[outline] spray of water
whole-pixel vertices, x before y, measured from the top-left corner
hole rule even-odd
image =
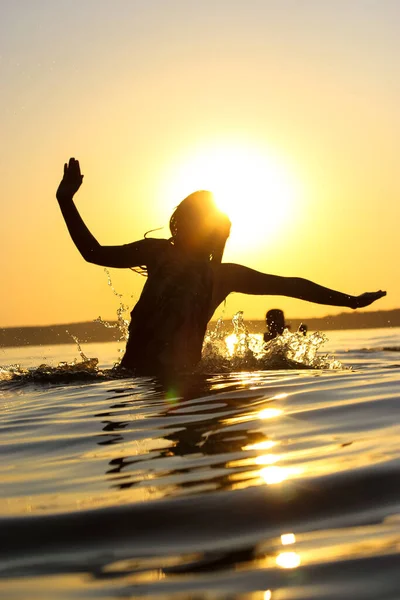
[[[260,334],[250,334],[243,319],[243,312],[239,311],[232,319],[232,325],[233,331],[228,331],[223,322],[218,320],[214,329],[207,332],[203,348],[203,356],[200,369],[207,371],[219,371],[226,372],[250,370],[283,369],[341,369],[345,367],[331,355],[319,353],[320,347],[327,341],[327,337],[321,332],[315,332],[308,336],[298,332],[291,333],[288,329],[284,330],[283,334],[265,344]]]
[[[117,317],[116,323],[111,323],[104,320],[100,316],[93,321],[100,323],[106,328],[119,330],[120,335],[118,341],[126,344],[129,336],[129,305],[122,302],[123,294],[117,292],[112,283],[111,277],[108,269],[104,269],[107,276],[107,282],[113,293],[119,300],[119,306],[116,311]],[[121,361],[122,357],[122,356],[115,362],[114,368],[118,367]],[[124,352],[124,348],[122,348],[117,350],[120,355]]]
[[[76,359],[70,362],[64,361],[59,362],[56,367],[46,364],[42,364],[37,367],[26,369],[17,364],[4,367],[0,367],[0,381],[23,382],[48,382],[61,383],[104,378],[108,379],[122,377],[117,368],[121,359],[119,358],[114,365],[113,369],[108,369],[100,370],[97,365],[99,361],[96,357],[88,358],[83,351],[81,343],[77,337],[67,330],[65,331],[75,343],[81,359],[80,361]],[[104,269],[107,276],[107,282],[114,295],[119,298],[119,306],[117,309],[117,323],[111,323],[104,320],[99,316],[94,322],[100,322],[104,327],[115,329],[120,333],[118,341],[126,343],[129,333],[128,331],[129,321],[127,313],[130,307],[122,302],[123,295],[117,292],[112,283],[109,271]],[[121,348],[117,351],[121,353],[125,350]]]

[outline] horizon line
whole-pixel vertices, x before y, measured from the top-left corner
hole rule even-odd
[[[319,320],[338,317],[342,315],[356,315],[367,314],[386,313],[400,311],[400,306],[399,308],[376,310],[372,311],[359,309],[354,310],[348,309],[352,312],[342,312],[335,314],[328,314],[318,317],[315,316],[311,317],[284,317],[288,321],[302,321]],[[39,324],[33,325],[12,325],[0,326],[0,330],[11,329],[25,329],[43,327],[56,327],[72,325],[98,323],[97,318],[95,319],[63,322],[59,323]],[[244,322],[259,321],[265,321],[265,317],[260,318],[244,318]],[[110,323],[118,323],[117,319],[113,318],[114,319],[102,319],[102,321]],[[223,318],[222,321],[231,321],[235,313],[230,317]],[[215,322],[219,320],[219,318],[213,318],[208,322]]]

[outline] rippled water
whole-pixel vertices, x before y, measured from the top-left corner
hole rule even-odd
[[[147,597],[180,598],[329,599],[400,600],[400,329],[328,332],[329,341],[318,353],[330,352],[343,368],[309,369],[295,368],[197,374],[171,389],[150,378],[115,379],[105,375],[85,380],[67,373],[64,378],[31,379],[22,374],[1,384],[0,461],[0,598],[11,599],[106,599]],[[0,365],[20,364],[25,369],[80,358],[75,345],[44,348],[6,349],[0,351]],[[100,369],[110,369],[117,357],[117,343],[84,346],[85,356],[98,356]],[[338,367],[331,356],[328,364]]]

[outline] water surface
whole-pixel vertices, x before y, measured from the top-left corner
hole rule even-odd
[[[179,598],[330,599],[400,599],[400,399],[400,329],[327,333],[330,340],[318,352],[330,354],[328,365],[342,364],[342,368],[250,370],[238,372],[200,372],[180,386],[166,386],[151,378],[112,379],[105,374],[86,379],[77,377],[30,379],[24,375],[1,383],[0,492],[0,597],[10,599],[128,598],[147,597]],[[75,345],[40,348],[9,348],[0,351],[3,379],[11,364],[19,364],[26,369],[81,358]],[[99,369],[110,369],[117,358],[118,344],[84,345],[85,356],[99,358]]]

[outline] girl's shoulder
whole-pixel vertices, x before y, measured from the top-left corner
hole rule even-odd
[[[162,251],[168,249],[171,245],[170,240],[163,238],[155,238],[145,237],[141,242],[146,245],[149,249],[154,249],[154,251],[158,251],[156,250]]]
[[[146,237],[140,242],[142,243],[148,258],[147,264],[150,266],[157,266],[161,262],[163,262],[168,259],[171,253],[172,246],[170,240],[162,238],[152,238]]]

